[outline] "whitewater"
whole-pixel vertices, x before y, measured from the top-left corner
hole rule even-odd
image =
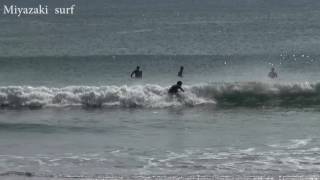
[[[208,104],[230,106],[243,106],[247,107],[254,106],[288,106],[319,105],[320,101],[320,84],[316,83],[273,83],[251,82],[243,82],[241,83],[224,83],[219,85],[207,84],[203,84],[190,86],[188,85],[184,86],[185,92],[181,92],[179,96],[172,96],[168,95],[168,87],[152,84],[129,86],[125,85],[121,86],[70,86],[62,88],[35,87],[29,86],[16,86],[0,87],[0,103],[1,107],[19,108],[24,107],[36,108],[47,107],[82,106],[91,107],[99,107],[142,108],[162,108],[183,106],[190,107]]]
[[[212,176],[244,176],[263,175],[277,177],[284,175],[312,176],[316,172],[320,171],[320,161],[318,154],[320,145],[319,136],[320,75],[318,55],[294,52],[286,55],[272,55],[194,56],[180,55],[174,56],[138,55],[118,56],[24,57],[0,58],[0,152],[0,178],[7,179],[63,179],[67,178],[88,179],[145,179],[156,177],[163,179],[200,176],[204,178]],[[178,96],[168,96],[168,89],[178,81],[182,81],[185,92],[180,92]],[[139,64],[143,72],[143,79],[130,79],[131,71]],[[267,75],[271,67],[276,67],[279,78],[270,80]],[[176,76],[181,65],[186,69],[183,78]]]
[[[218,179],[234,179],[248,177],[271,177],[276,180],[282,177],[319,177],[320,167],[320,53],[320,0],[203,0],[124,0],[118,1],[76,0],[77,12],[71,16],[56,16],[51,13],[44,16],[0,16],[0,47],[0,179],[10,180],[23,179],[39,180],[66,179]],[[168,96],[168,88],[182,80],[185,92],[180,92],[180,96]],[[42,1],[49,7],[71,7],[69,0]],[[9,2],[19,7],[38,7],[35,1],[13,0]],[[130,74],[139,65],[143,73],[142,79],[131,79]],[[267,76],[273,66],[278,74],[278,79],[271,79]],[[184,69],[183,78],[177,76],[181,65]]]

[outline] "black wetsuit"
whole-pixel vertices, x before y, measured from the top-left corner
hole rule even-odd
[[[171,86],[169,90],[168,91],[169,94],[178,94],[179,89],[184,92],[184,91],[181,86],[178,85],[178,84],[174,84],[176,85]]]
[[[136,78],[142,78],[142,71],[140,70],[136,70],[138,69],[134,70],[131,74],[131,78],[132,77],[134,73],[135,77]]]
[[[268,74],[269,77],[273,79],[276,78],[278,77],[276,76],[278,76],[276,72],[272,71]]]

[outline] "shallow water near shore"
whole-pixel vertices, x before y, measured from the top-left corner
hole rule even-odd
[[[320,145],[318,128],[319,108],[301,109],[272,108],[267,109],[259,108],[245,108],[217,109],[211,106],[196,108],[140,109],[115,109],[111,110],[70,108],[65,110],[60,108],[37,110],[9,110],[1,113],[0,168],[1,172],[30,172],[35,177],[85,177],[89,178],[100,177],[107,177],[113,175],[129,176],[136,175],[176,175],[213,174],[217,176],[229,175],[233,176],[240,175],[246,176],[263,174],[264,175],[309,175],[320,170],[318,154]]]

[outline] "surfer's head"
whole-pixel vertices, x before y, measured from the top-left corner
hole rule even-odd
[[[181,86],[182,85],[182,81],[178,81],[177,84],[177,85]]]
[[[140,68],[140,66],[137,66],[136,69],[139,70]]]
[[[272,66],[271,71],[274,72],[275,70],[274,66],[273,68]]]

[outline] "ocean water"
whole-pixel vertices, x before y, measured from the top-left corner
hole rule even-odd
[[[78,13],[72,16],[24,16],[20,18],[1,15],[0,49],[0,179],[156,179],[214,177],[238,177],[261,176],[278,178],[282,176],[316,176],[320,170],[320,135],[319,131],[320,101],[319,20],[319,1],[305,0],[264,1],[260,0],[211,0],[194,1],[190,0],[156,0],[83,1],[68,2],[59,0],[52,2],[40,1],[51,6],[68,6],[72,3],[77,3]],[[184,92],[180,98],[167,96],[168,88],[179,80],[183,81]],[[138,64],[143,72],[143,79],[131,79],[130,74]],[[270,80],[267,75],[271,67],[275,67],[280,78]],[[20,6],[32,6],[39,3],[31,1],[14,2]],[[180,66],[184,66],[184,78],[177,77]]]

